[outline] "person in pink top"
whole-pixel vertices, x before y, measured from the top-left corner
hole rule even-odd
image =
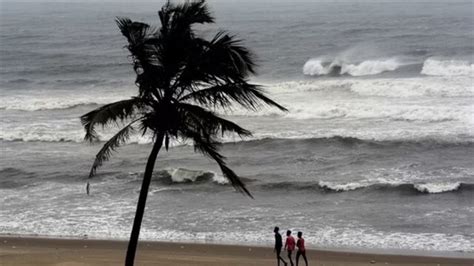
[[[306,257],[305,246],[305,242],[303,238],[302,237],[302,232],[298,232],[297,237],[298,235],[298,239],[296,245],[298,249],[296,255],[296,266],[298,266],[299,261],[299,257],[302,256],[305,262],[306,266],[308,266],[308,262]]]
[[[287,236],[285,244],[285,250],[287,250],[288,254],[288,258],[290,262],[291,266],[294,266],[294,264],[292,260],[292,254],[295,249],[295,240],[291,235],[291,230],[287,230],[286,236],[287,234]]]

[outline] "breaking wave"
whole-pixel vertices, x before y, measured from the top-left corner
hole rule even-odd
[[[57,91],[51,90],[32,93],[27,95],[23,94],[7,95],[1,97],[0,106],[1,110],[39,111],[59,109],[58,110],[75,108],[79,106],[98,105],[105,104],[129,98],[135,92],[123,89],[119,89],[114,91],[83,91],[79,93],[73,90],[69,91]]]
[[[398,98],[419,97],[474,97],[474,86],[472,86],[473,69],[473,65],[466,62],[455,65],[454,61],[439,61],[428,59],[424,64],[422,72],[425,76],[420,77],[359,79],[357,78],[304,80],[262,84],[269,94],[278,100],[279,94],[318,92],[324,96],[334,93],[349,93],[360,96],[394,97]],[[101,105],[129,98],[134,94],[134,90],[128,91],[120,89],[119,91],[87,92],[78,94],[69,92],[44,91],[40,94],[24,95],[3,95],[0,104],[0,110],[30,111],[64,110],[76,108],[92,109],[93,105]],[[359,64],[343,64],[329,63],[325,64],[320,60],[311,60],[306,63],[304,69],[305,74],[312,75],[328,75],[336,70],[339,74],[355,76],[363,73],[367,74],[394,69],[397,64],[396,59],[390,59],[385,61],[365,61]],[[283,104],[287,103],[287,108],[304,102],[286,102],[298,94],[294,94],[280,100]],[[262,112],[255,113],[237,108],[233,111],[237,114],[260,116]],[[283,113],[272,110],[274,114],[280,115]],[[310,109],[315,109],[313,104]]]
[[[183,168],[170,168],[172,169],[167,169],[156,172],[155,176],[155,180],[159,181],[159,182],[167,184],[186,183],[195,183],[204,182],[202,183],[211,182],[217,184],[226,184],[230,182],[224,177],[214,172],[210,171],[194,170]]]
[[[287,93],[297,93],[318,92],[326,94],[335,93],[353,93],[357,95],[364,96],[392,97],[401,98],[426,96],[433,97],[451,97],[474,96],[474,88],[472,85],[472,79],[468,77],[453,77],[449,79],[434,76],[432,77],[392,78],[362,79],[335,79],[313,80],[305,80],[284,82],[271,84],[265,84],[265,86],[270,93],[284,94]]]
[[[435,135],[411,135],[404,131],[389,134],[386,132],[382,132],[378,135],[368,132],[336,131],[315,133],[284,132],[260,133],[248,138],[243,139],[233,136],[229,136],[222,139],[223,144],[228,143],[232,145],[236,143],[245,143],[253,145],[269,145],[271,149],[273,145],[285,145],[300,142],[309,145],[365,145],[385,147],[405,145],[428,147],[453,147],[457,146],[470,147],[474,145],[472,137],[467,137],[463,135],[453,135],[449,136]],[[20,134],[13,133],[8,135],[4,134],[0,134],[0,140],[10,142],[54,142],[59,143],[63,142],[80,143],[84,143],[84,133],[80,128],[76,131],[67,131],[56,135],[38,131],[36,133]],[[138,134],[131,137],[127,144],[134,145],[138,144],[140,145],[152,143],[152,138],[149,134],[143,136]],[[192,145],[192,142],[179,140],[170,142],[170,147],[174,147],[186,145]],[[101,140],[107,140],[113,136],[113,131],[101,137]],[[104,144],[96,143],[97,148]]]
[[[126,93],[121,94],[109,93],[105,92],[99,95],[88,93],[75,94],[71,93],[61,95],[52,91],[51,91],[42,95],[26,95],[4,96],[0,102],[0,109],[5,110],[37,111],[60,109],[69,109],[81,106],[98,105],[110,103],[116,101],[130,98],[130,95]]]
[[[330,62],[322,60],[324,59],[315,58],[307,61],[303,67],[303,72],[305,75],[318,76],[328,75],[335,76],[342,75],[359,76],[363,76],[374,75],[389,71],[393,71],[397,69],[403,65],[397,58],[381,59],[373,60],[368,60],[357,63],[344,62],[343,60],[337,59]]]
[[[344,183],[321,181],[318,182],[303,182],[297,183],[285,182],[259,185],[265,190],[313,190],[318,190],[328,192],[346,192],[362,190],[367,191],[387,191],[426,194],[451,193],[466,191],[474,191],[474,184],[470,183],[456,182],[424,183],[399,183],[395,182],[379,183],[372,183],[365,181],[356,181]]]
[[[342,146],[351,147],[355,145],[362,146],[379,147],[381,148],[407,146],[414,147],[439,148],[458,147],[467,148],[474,147],[474,142],[470,141],[450,141],[434,139],[417,139],[395,140],[384,140],[362,139],[354,137],[340,136],[333,136],[331,137],[312,138],[302,139],[269,138],[267,138],[252,140],[244,142],[245,145],[256,146],[261,147],[262,149],[297,145],[303,145],[308,147],[315,146],[322,146],[326,145],[335,146]]]
[[[336,58],[328,61],[325,57],[311,58],[303,65],[303,74],[311,76],[338,76],[343,75],[354,76],[364,76],[375,75],[396,70],[403,66],[412,64],[414,63],[405,63],[396,57],[383,59],[372,59],[356,62],[352,62],[349,60],[336,57]],[[429,76],[442,76],[446,77],[461,76],[474,77],[474,64],[466,60],[448,59],[441,59],[429,58],[420,64],[422,67],[420,73],[421,74]]]
[[[318,191],[324,193],[339,193],[356,191],[373,192],[393,192],[419,194],[427,194],[454,193],[466,191],[474,191],[474,184],[459,181],[451,182],[447,181],[431,182],[412,182],[404,180],[363,180],[346,182],[324,181],[317,181],[295,182],[286,181],[282,182],[268,182],[259,183],[258,179],[241,178],[253,189],[268,191],[280,190],[291,191]],[[158,191],[169,190],[173,190],[172,186],[176,184],[207,184],[226,185],[230,182],[223,176],[211,171],[197,170],[182,168],[171,168],[155,171],[153,180],[165,186],[158,189]],[[138,176],[143,173],[131,173],[132,176]],[[350,141],[358,141],[356,140],[347,140]]]
[[[342,192],[355,190],[359,189],[380,190],[389,190],[405,192],[417,192],[429,194],[433,194],[450,192],[454,192],[466,190],[474,190],[474,184],[469,183],[455,182],[426,183],[398,183],[380,183],[372,184],[353,182],[340,184],[336,183],[324,182],[319,182],[319,187],[326,190],[338,192]]]
[[[441,193],[445,192],[456,191],[460,189],[462,185],[467,186],[472,189],[474,184],[464,184],[460,182],[455,182],[453,183],[435,183],[419,184],[415,184],[414,187],[417,190],[424,193]]]
[[[421,71],[421,74],[432,76],[469,76],[474,77],[474,64],[467,61],[459,60],[439,60],[430,58],[424,61],[423,67]]]

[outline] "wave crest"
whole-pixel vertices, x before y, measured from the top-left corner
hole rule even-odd
[[[474,77],[474,64],[467,61],[457,60],[439,60],[431,58],[424,61],[421,74],[432,76],[469,76]]]
[[[435,183],[419,184],[415,184],[414,187],[417,190],[424,193],[440,193],[459,190],[458,189],[461,187],[462,183],[460,182],[456,182],[452,183]]]
[[[368,60],[356,63],[345,62],[339,59],[336,59],[331,62],[328,62],[318,58],[314,58],[307,61],[303,67],[303,73],[306,75],[316,76],[329,75],[340,75],[361,76],[374,75],[379,74],[384,72],[393,71],[397,69],[403,65],[397,58],[381,59]]]
[[[223,184],[227,184],[230,182],[226,178],[212,171],[194,170],[183,168],[171,168],[169,169],[161,170],[156,173],[158,181],[164,183],[168,184],[189,183],[195,183],[204,182],[202,183],[210,182],[223,185]]]
[[[70,109],[82,106],[107,104],[112,102],[129,98],[125,92],[121,94],[119,93],[109,93],[105,91],[101,94],[89,93],[85,92],[81,94],[74,95],[71,93],[58,93],[50,90],[42,95],[17,95],[5,96],[0,103],[0,109],[7,110],[35,111],[39,111],[61,109]]]
[[[375,183],[367,181],[355,181],[343,183],[324,181],[319,181],[317,182],[303,182],[295,183],[285,182],[260,185],[265,190],[298,190],[296,191],[305,190],[319,190],[327,192],[339,193],[363,190],[376,191],[374,192],[383,191],[391,191],[408,192],[424,194],[453,193],[465,190],[474,190],[474,184],[469,183],[457,182],[431,183],[411,183],[393,182]]]

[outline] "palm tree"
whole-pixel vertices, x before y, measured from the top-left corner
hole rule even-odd
[[[148,192],[156,158],[163,144],[168,151],[170,140],[189,140],[193,142],[195,150],[200,152],[216,161],[223,174],[238,191],[252,197],[245,185],[235,173],[227,166],[224,155],[219,154],[220,136],[229,133],[243,137],[252,135],[249,131],[217,114],[216,109],[226,110],[235,104],[255,112],[264,104],[286,111],[286,109],[266,96],[260,86],[248,82],[249,74],[255,74],[255,66],[253,54],[235,36],[219,31],[211,41],[196,36],[192,26],[196,24],[213,23],[214,21],[204,0],[199,1],[189,1],[176,5],[167,2],[158,13],[162,27],[156,28],[141,22],[134,22],[127,18],[117,18],[116,22],[121,32],[128,40],[127,48],[130,52],[136,74],[137,96],[132,98],[104,105],[82,116],[81,121],[86,131],[85,140],[96,142],[99,138],[95,127],[118,123],[125,126],[106,142],[98,153],[92,166],[89,177],[94,176],[98,167],[108,160],[115,149],[126,142],[132,134],[139,133],[143,134],[150,133],[153,137],[153,146],[146,165],[127,253],[125,265],[133,265],[137,245]]]

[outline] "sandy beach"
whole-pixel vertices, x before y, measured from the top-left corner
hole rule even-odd
[[[1,265],[54,265],[68,266],[91,265],[122,265],[127,243],[123,241],[99,240],[58,239],[48,238],[0,237],[1,244],[0,249],[0,257]],[[141,242],[137,254],[136,265],[207,265],[211,266],[224,265],[234,266],[241,265],[276,265],[272,249],[268,247],[258,247],[227,245],[177,243],[150,242]],[[473,265],[474,260],[467,258],[449,258],[425,256],[391,255],[381,254],[357,253],[334,251],[308,250],[308,257],[310,265],[424,265]]]

